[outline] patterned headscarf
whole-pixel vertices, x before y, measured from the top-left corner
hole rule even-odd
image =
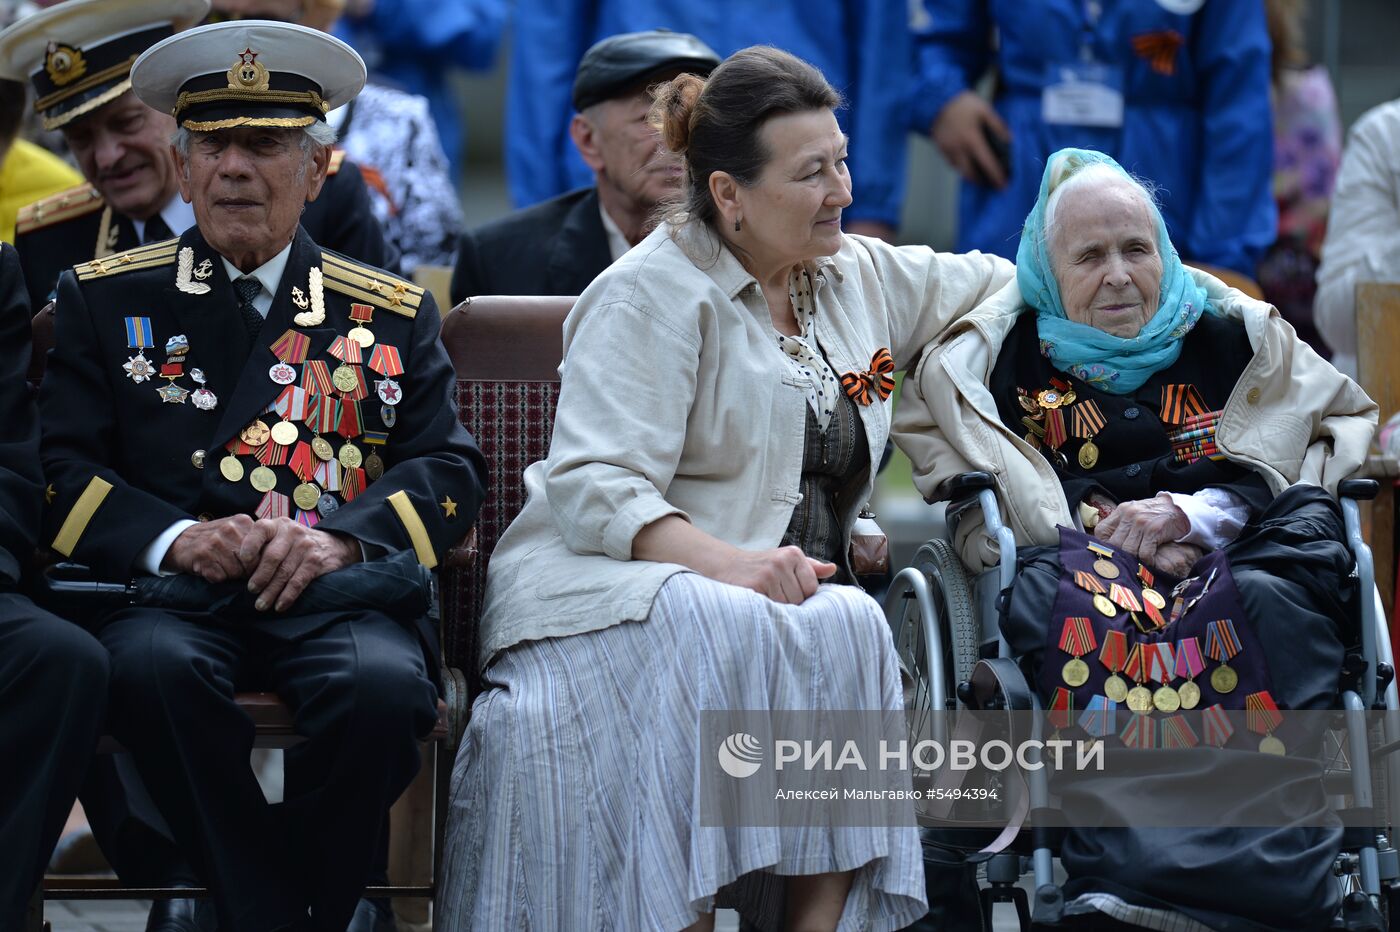
[[[1158,248],[1163,268],[1158,310],[1134,338],[1125,339],[1067,318],[1054,273],[1045,230],[1045,217],[1050,196],[1061,183],[1089,165],[1104,164],[1131,181],[1130,177],[1111,157],[1095,151],[1067,148],[1054,153],[1047,162],[1037,202],[1025,221],[1017,255],[1017,280],[1024,299],[1037,313],[1038,333],[1042,351],[1057,368],[1112,394],[1126,394],[1139,388],[1152,374],[1174,363],[1179,356],[1182,342],[1204,312],[1215,312],[1207,303],[1205,290],[1197,284],[1181,262],[1157,206],[1147,202],[1156,226]]]

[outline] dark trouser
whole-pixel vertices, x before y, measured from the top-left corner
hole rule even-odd
[[[12,593],[0,592],[0,931],[22,929],[27,903],[39,881],[73,802],[98,737],[106,704],[109,659],[99,643],[83,630],[34,606],[29,600]]]
[[[419,764],[418,742],[435,723],[436,696],[417,636],[388,617],[375,613],[338,614],[316,619],[296,618],[295,628],[311,632],[293,641],[280,637],[275,619],[247,619],[247,625],[145,608],[124,609],[103,628],[100,638],[112,654],[111,729],[133,754],[148,789],[215,898],[221,930],[262,932],[302,922],[309,907],[314,928],[342,932],[373,864],[385,811],[413,779]],[[248,763],[255,727],[233,701],[235,687],[271,687],[293,711],[297,731],[307,738],[295,751],[298,779],[280,806],[268,805]]]
[[[131,754],[117,753],[94,756],[79,793],[94,838],[122,883],[128,886],[194,886],[200,882],[172,839],[173,835],[145,788]]]

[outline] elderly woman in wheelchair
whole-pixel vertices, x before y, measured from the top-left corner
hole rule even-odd
[[[1207,766],[1224,782],[1237,762],[1271,753],[1316,754],[1317,735],[1303,735],[1288,750],[1270,725],[1275,710],[1335,710],[1346,648],[1356,641],[1357,582],[1336,494],[1340,483],[1364,462],[1378,410],[1360,388],[1307,348],[1273,309],[1182,265],[1150,193],[1105,155],[1070,148],[1051,157],[1019,248],[1016,270],[1024,307],[988,306],[958,320],[931,345],[904,389],[892,432],[914,462],[916,483],[928,499],[954,498],[952,547],[972,572],[1001,563],[1000,634],[1046,710],[1104,740],[1110,756],[1150,747],[1165,755],[1219,751]],[[1068,875],[1063,927],[1250,930],[1325,928],[1339,907],[1332,867],[1343,839],[1340,823],[1305,812],[1285,828],[1221,828],[1204,798],[1181,798],[1180,811],[1200,814],[1201,828],[1069,828],[1058,851]],[[966,868],[930,871],[930,904],[948,928],[959,927],[958,887]],[[1202,714],[1249,709],[1257,715],[1232,733],[1202,725]],[[1094,791],[1121,794],[1131,808],[1133,785],[1109,780]],[[999,516],[989,519],[964,504],[980,495]],[[1325,808],[1319,783],[1297,805]]]

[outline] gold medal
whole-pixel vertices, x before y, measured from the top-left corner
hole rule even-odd
[[[1126,681],[1115,673],[1109,676],[1104,683],[1104,692],[1107,697],[1115,702],[1122,703],[1127,698],[1128,692]]]
[[[311,448],[314,454],[322,461],[330,461],[334,456],[334,451],[330,443],[321,436],[317,434],[311,441]]]
[[[1106,618],[1112,618],[1116,616],[1117,610],[1113,603],[1104,595],[1100,594],[1093,597],[1093,603],[1096,610]]]
[[[245,427],[240,433],[240,439],[249,446],[260,447],[267,443],[271,433],[269,427],[259,419]]]
[[[1105,579],[1111,580],[1116,579],[1120,576],[1120,571],[1117,566],[1104,557],[1094,561],[1093,568],[1096,574]]]
[[[245,474],[244,466],[235,455],[230,454],[220,461],[220,471],[224,478],[231,482],[238,482],[242,480]]]
[[[1074,404],[1077,400],[1077,394],[1072,388],[1062,394],[1061,403],[1065,406]]]
[[[1165,713],[1171,713],[1177,711],[1181,706],[1180,698],[1176,690],[1168,685],[1163,685],[1153,693],[1152,701],[1156,709]]]
[[[364,468],[369,479],[376,480],[382,476],[384,471],[384,464],[382,460],[376,452],[371,452],[364,462]]]
[[[1199,703],[1201,696],[1200,687],[1193,681],[1189,680],[1177,690],[1181,708],[1187,710],[1194,709]]]
[[[276,486],[276,474],[270,467],[260,465],[253,470],[250,475],[250,482],[257,491],[264,493],[273,490]]]
[[[358,344],[363,348],[367,348],[374,344],[375,338],[373,334],[369,329],[362,326],[356,326],[346,333],[348,338]]]
[[[304,511],[311,511],[315,509],[322,492],[317,485],[311,482],[303,482],[295,487],[292,496],[295,505]]]
[[[1097,445],[1091,439],[1086,439],[1078,452],[1078,460],[1080,467],[1087,470],[1095,467],[1099,458],[1099,451]]]
[[[1270,734],[1265,736],[1260,742],[1259,746],[1259,750],[1264,753],[1280,756],[1284,756],[1286,752],[1284,744],[1277,738]]]
[[[299,436],[296,424],[288,420],[283,420],[274,425],[270,431],[271,439],[280,446],[288,446],[296,442]]]
[[[1129,710],[1139,714],[1149,714],[1153,708],[1153,694],[1146,687],[1139,685],[1128,691],[1126,699]]]
[[[1238,683],[1238,676],[1235,671],[1226,664],[1223,663],[1213,671],[1210,678],[1212,687],[1217,693],[1227,694],[1233,691]]]
[[[1065,683],[1072,687],[1078,687],[1083,685],[1089,680],[1089,666],[1083,661],[1076,657],[1065,664],[1062,670],[1062,677]]]
[[[341,465],[348,468],[356,468],[362,465],[363,459],[361,452],[353,443],[347,442],[340,448],[338,455],[338,459]]]
[[[1142,587],[1142,596],[1145,601],[1151,604],[1160,611],[1164,609],[1166,605],[1165,598],[1154,589],[1147,586]]]
[[[355,390],[359,384],[355,368],[348,364],[342,364],[332,372],[332,381],[334,386],[338,391],[347,392]]]

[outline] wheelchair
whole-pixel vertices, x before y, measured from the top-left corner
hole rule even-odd
[[[910,742],[930,735],[941,744],[947,736],[944,713],[967,707],[1042,712],[1040,700],[1016,663],[998,626],[1003,600],[1009,599],[1018,566],[1013,532],[1002,523],[992,475],[973,471],[948,478],[930,509],[930,538],[917,550],[912,564],[896,573],[885,595],[884,606],[901,666],[913,682],[906,681],[906,713]],[[1400,909],[1400,855],[1391,841],[1400,810],[1400,799],[1386,794],[1400,776],[1400,716],[1386,715],[1368,725],[1365,712],[1400,710],[1389,633],[1374,578],[1370,549],[1362,538],[1359,501],[1373,499],[1379,490],[1376,480],[1350,479],[1340,483],[1339,497],[1360,592],[1372,595],[1360,598],[1360,645],[1348,653],[1349,688],[1341,690],[1342,706],[1324,744],[1324,790],[1335,805],[1373,813],[1373,827],[1348,831],[1333,872],[1341,886],[1342,910],[1332,927],[1358,930],[1387,929],[1389,916]],[[1021,829],[1012,843],[983,858],[986,883],[980,890],[984,928],[990,932],[995,903],[1014,904],[1022,932],[1032,924],[1054,927],[1064,918],[1065,896],[1055,880],[1053,834],[1040,828]],[[1000,564],[975,575],[964,568],[953,542],[959,522],[977,509],[1000,552]],[[1032,810],[1053,806],[1045,768],[1026,774],[1028,802]],[[1034,879],[1034,909],[1019,881],[1027,861]],[[948,825],[920,812],[921,827]],[[1386,778],[1373,786],[1373,766],[1384,767]],[[1040,715],[1036,713],[1033,739],[1040,739]],[[985,695],[987,683],[996,684],[992,696]]]

